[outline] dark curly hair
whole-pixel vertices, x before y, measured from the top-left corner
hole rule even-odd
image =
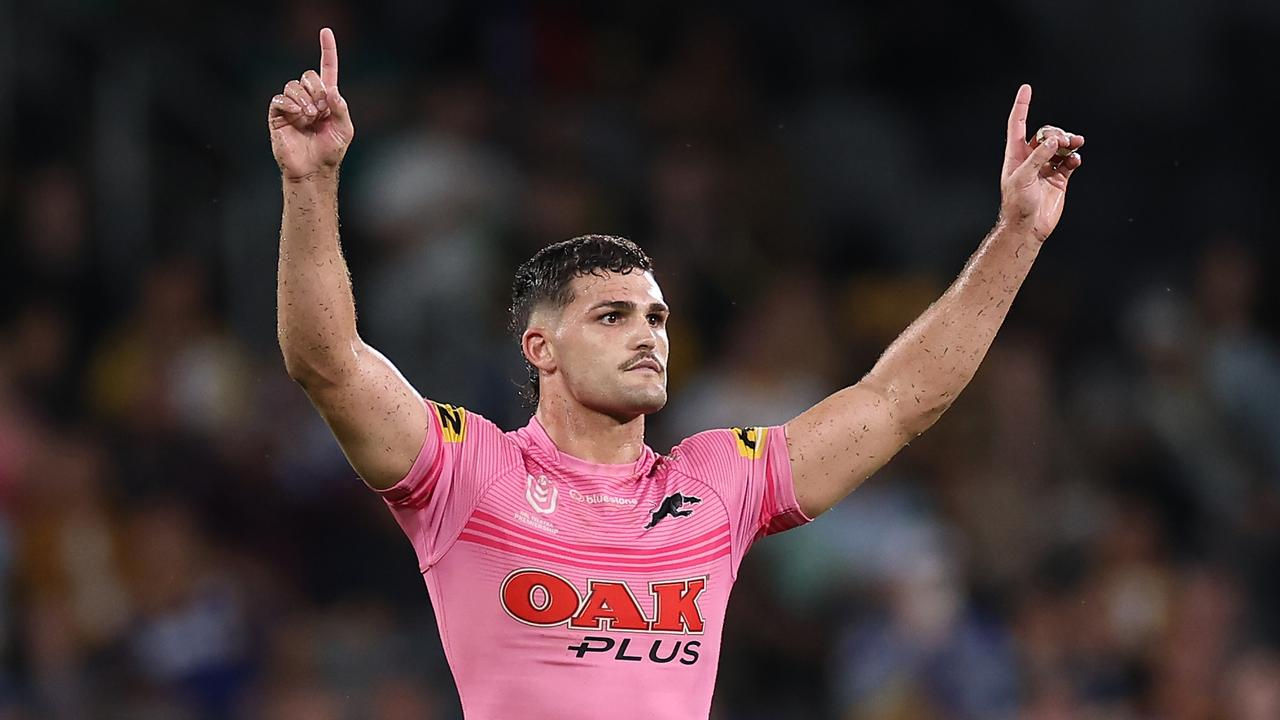
[[[591,234],[577,237],[550,245],[540,250],[518,268],[513,281],[510,311],[510,330],[518,342],[527,329],[533,310],[548,304],[557,309],[562,309],[574,300],[571,283],[574,278],[588,274],[603,276],[607,273],[627,274],[633,271],[648,272],[653,270],[652,260],[634,243],[623,237]],[[527,377],[520,394],[530,407],[536,406],[539,399],[539,371],[526,360]]]

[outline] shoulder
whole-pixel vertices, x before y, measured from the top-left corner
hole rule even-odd
[[[430,400],[425,400],[441,439],[445,445],[458,445],[469,448],[478,447],[501,449],[515,449],[515,445],[508,436],[494,423],[482,415],[464,407]]]
[[[468,416],[479,418],[475,413],[469,413],[464,407],[425,399],[428,408],[431,412],[440,430],[443,441],[447,443],[460,443],[465,440],[468,427]],[[473,428],[477,421],[473,420],[471,424]]]
[[[691,467],[720,466],[748,466],[762,456],[768,434],[778,429],[769,427],[754,426],[716,429],[700,432],[681,441],[671,452],[674,463]]]

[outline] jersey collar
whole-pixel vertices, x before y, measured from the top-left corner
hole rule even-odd
[[[657,454],[646,444],[639,458],[632,463],[611,464],[593,463],[560,451],[536,417],[535,415],[519,433],[525,440],[530,454],[548,466],[560,468],[572,475],[606,477],[633,480],[644,476],[649,473],[657,459]]]

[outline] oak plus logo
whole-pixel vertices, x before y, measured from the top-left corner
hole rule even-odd
[[[522,568],[511,573],[503,581],[500,591],[501,604],[509,616],[524,624],[536,627],[564,626],[571,629],[600,632],[660,633],[685,636],[702,634],[706,622],[697,601],[707,585],[707,576],[648,583],[648,593],[653,599],[653,613],[646,615],[631,587],[624,581],[588,579],[585,597],[567,578],[545,570]],[[662,665],[678,659],[680,664],[692,665],[698,661],[701,642],[684,637],[638,640],[635,649],[629,636],[619,639],[606,635],[586,635],[580,643],[568,646],[578,659],[590,654],[611,654],[613,660],[638,662],[646,659]]]
[[[555,511],[558,498],[558,488],[556,482],[543,475],[534,476],[530,474],[527,477],[526,500],[534,511],[541,514],[550,514]]]

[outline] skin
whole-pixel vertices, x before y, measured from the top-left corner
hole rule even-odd
[[[667,401],[667,366],[669,347],[666,325],[669,312],[652,273],[633,272],[624,274],[582,275],[571,280],[574,298],[564,309],[538,308],[522,338],[524,356],[539,370],[540,398],[536,416],[562,452],[598,463],[623,463],[635,461],[643,450],[645,415],[661,409]]]
[[[338,88],[338,57],[336,41],[328,27],[320,32],[321,73],[309,70],[298,80],[291,81],[271,100],[267,117],[273,152],[282,173],[283,205],[277,292],[277,334],[288,374],[298,382],[326,421],[354,469],[374,488],[390,487],[407,473],[424,441],[429,418],[419,395],[386,358],[359,338],[348,271],[339,246],[337,206],[338,168],[355,133],[348,106]]]
[[[1002,198],[997,222],[949,289],[893,342],[868,374],[787,423],[788,449],[800,508],[812,518],[837,503],[940,417],[974,376],[1043,244],[1060,220],[1070,177],[1082,164],[1083,136],[1045,125],[1037,138],[1026,139],[1031,87],[1020,86],[1009,118],[1000,185]],[[337,44],[330,29],[321,30],[321,72],[308,71],[272,99],[268,115],[273,151],[281,169],[284,197],[278,282],[278,335],[286,367],[325,418],[355,470],[373,487],[388,488],[407,474],[422,446],[429,420],[419,395],[389,362],[359,338],[349,278],[338,240],[337,207],[338,168],[355,133],[347,106],[339,91]],[[541,395],[536,417],[562,452],[596,463],[634,462],[644,448],[644,417],[665,405],[669,344],[666,330],[667,310],[660,288],[648,272],[589,274],[572,279],[573,299],[565,308],[537,307],[521,340],[522,353],[539,372]]]

